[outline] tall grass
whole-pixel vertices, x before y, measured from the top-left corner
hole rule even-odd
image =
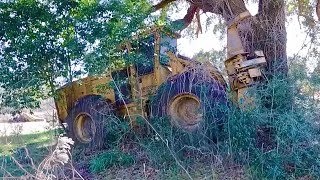
[[[102,171],[103,168],[120,167],[121,163],[117,160],[110,160],[122,153],[134,159],[129,165],[135,167],[147,166],[158,170],[155,177],[159,179],[195,179],[204,178],[227,179],[296,179],[301,178],[320,179],[320,131],[318,127],[320,102],[314,96],[320,84],[310,80],[311,76],[304,71],[295,67],[287,77],[272,77],[261,84],[250,88],[247,94],[255,101],[249,109],[242,109],[231,103],[227,106],[217,107],[223,110],[225,118],[222,129],[214,133],[218,141],[213,140],[214,137],[200,131],[187,132],[172,125],[167,117],[157,117],[148,120],[144,119],[145,123],[141,123],[140,131],[145,129],[148,133],[139,134],[135,131],[129,130],[127,126],[120,126],[123,122],[108,126],[109,132],[113,132],[117,135],[112,137],[112,145],[107,152],[96,156],[92,159],[90,168]],[[100,168],[102,159],[108,160],[107,166]],[[134,150],[129,151],[122,148],[127,145]],[[125,131],[120,128],[125,127]],[[214,125],[208,124],[207,127]]]

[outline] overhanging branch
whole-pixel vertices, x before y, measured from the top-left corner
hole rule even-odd
[[[173,26],[178,30],[180,31],[186,28],[192,21],[194,16],[199,10],[200,9],[196,6],[192,4],[191,4],[187,11],[186,15],[181,19],[176,20],[173,22]],[[156,11],[165,7],[169,4],[177,0],[162,0],[161,2],[153,6],[152,11],[152,12]]]
[[[187,11],[187,12],[183,19],[179,19],[174,21],[173,24],[174,28],[175,26],[177,31],[178,30],[180,31],[184,29],[189,26],[189,25],[192,21],[195,14],[198,12],[199,8],[192,4],[191,4]]]
[[[228,21],[239,15],[241,13],[247,11],[247,9],[243,0],[186,0],[190,3],[196,6],[201,9],[205,12],[210,12],[216,14],[222,15],[223,18]]]
[[[153,12],[163,8],[169,4],[177,0],[162,0],[162,1],[155,5],[154,5],[152,9],[154,10],[152,10]]]

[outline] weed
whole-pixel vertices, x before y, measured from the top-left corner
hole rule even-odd
[[[27,170],[30,172],[34,172],[31,166],[31,161],[36,164],[39,164],[43,159],[49,152],[49,149],[45,146],[53,142],[53,131],[48,131],[46,132],[32,134],[8,136],[4,136],[0,138],[1,141],[0,146],[0,165],[1,163],[0,175],[2,178],[6,174],[11,174],[12,176],[19,177],[26,173],[20,169],[14,161],[13,158]]]
[[[99,154],[94,157],[90,160],[90,164],[89,168],[91,172],[96,173],[100,172],[113,166],[127,166],[132,165],[135,161],[134,157],[132,155],[125,153],[120,150],[115,149],[115,150],[110,151]]]
[[[10,178],[15,179],[19,178],[24,179],[53,179],[61,177],[67,177],[62,167],[66,164],[70,165],[69,162],[71,145],[73,145],[73,141],[69,138],[65,137],[59,137],[56,144],[51,152],[45,147],[41,143],[42,147],[39,147],[39,144],[34,143],[32,144],[28,144],[24,147],[18,148],[13,150],[12,154],[1,156],[0,161],[1,159],[0,175],[5,179]],[[76,174],[81,177],[81,175],[72,167],[72,178],[76,176],[73,175]],[[38,157],[33,155],[38,155]]]
[[[122,119],[120,119],[116,117],[112,118],[109,118],[105,125],[106,126],[105,129],[107,130],[106,139],[106,143],[108,147],[116,147],[121,141],[122,140],[128,136],[131,132],[130,133],[131,129],[130,126],[128,122]]]

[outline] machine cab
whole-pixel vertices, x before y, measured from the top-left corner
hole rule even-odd
[[[151,34],[145,38],[139,40],[139,41],[132,43],[132,47],[137,53],[138,58],[135,63],[135,66],[138,76],[141,76],[149,74],[154,72],[154,69],[158,61],[160,65],[165,66],[169,66],[169,59],[166,53],[168,51],[175,53],[177,52],[177,37],[168,36],[166,33],[160,32],[162,33],[156,32]]]
[[[126,68],[121,70],[112,72],[113,79],[117,82],[123,81],[119,86],[119,90],[115,92],[116,105],[120,106],[132,102],[134,98],[138,96],[143,99],[147,98],[148,95],[152,95],[156,90],[167,78],[170,74],[170,67],[169,58],[166,53],[168,51],[175,53],[177,50],[177,35],[173,36],[167,33],[157,30],[150,33],[142,38],[138,37],[127,46],[126,47],[126,52],[134,52],[132,66]],[[136,81],[129,81],[129,79],[133,79]]]

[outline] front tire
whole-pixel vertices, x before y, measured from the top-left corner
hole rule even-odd
[[[89,96],[83,98],[79,100],[69,113],[66,119],[66,122],[68,126],[68,130],[67,135],[75,141],[76,146],[80,146],[93,151],[105,148],[106,133],[107,135],[106,129],[106,125],[108,118],[112,118],[113,114],[113,109],[110,103],[101,97],[99,96]]]

